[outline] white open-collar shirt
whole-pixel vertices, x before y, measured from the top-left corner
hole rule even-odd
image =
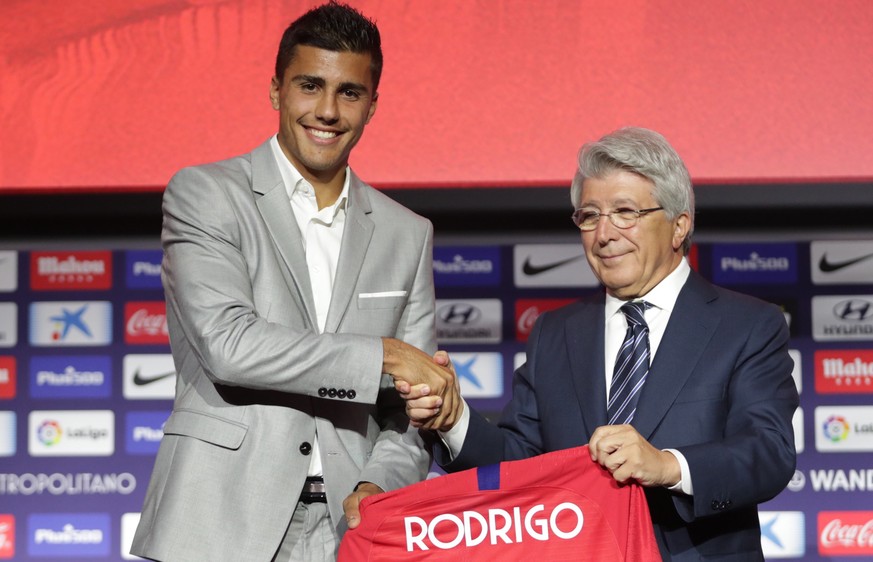
[[[315,305],[319,333],[323,332],[330,304],[344,229],[350,178],[350,171],[346,167],[344,184],[340,195],[332,205],[319,210],[313,186],[306,180],[285,155],[279,146],[277,136],[273,136],[270,143],[284,183],[298,228],[303,241],[310,282]],[[323,476],[323,471],[317,435],[314,440],[308,476]]]

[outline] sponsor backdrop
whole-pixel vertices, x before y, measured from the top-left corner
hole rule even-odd
[[[136,523],[163,425],[171,409],[175,374],[168,343],[160,276],[160,251],[117,248],[94,251],[0,250],[0,560],[38,560],[51,559],[124,560]],[[873,240],[707,243],[693,247],[692,266],[718,284],[761,297],[782,307],[792,336],[791,349],[801,401],[795,420],[798,469],[788,488],[761,508],[762,542],[767,558],[810,560],[873,556],[873,311]],[[475,246],[437,246],[433,254],[437,294],[437,329],[441,347],[451,351],[466,398],[494,419],[510,396],[512,370],[523,361],[526,338],[538,314],[599,290],[578,243]]]

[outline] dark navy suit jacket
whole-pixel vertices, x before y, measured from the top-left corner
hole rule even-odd
[[[714,286],[692,271],[678,298],[652,364],[632,425],[655,447],[678,449],[688,461],[694,492],[692,496],[669,492],[666,488],[650,488],[646,491],[658,545],[665,560],[762,560],[757,505],[781,492],[793,474],[796,458],[791,420],[798,403],[788,348],[789,335],[784,317],[777,306]],[[447,472],[523,458],[586,444],[596,428],[607,423],[604,348],[604,295],[599,296],[539,316],[528,342],[527,362],[515,372],[512,397],[496,427],[473,410],[462,452],[451,462],[446,450],[437,443],[434,456]]]

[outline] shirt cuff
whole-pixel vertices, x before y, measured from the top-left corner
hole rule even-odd
[[[672,486],[668,487],[668,490],[675,492],[680,492],[689,496],[693,495],[693,489],[689,466],[687,461],[683,455],[678,450],[672,449],[664,449],[664,451],[672,453],[679,463],[680,467],[680,481]]]
[[[470,412],[469,407],[462,397],[463,410],[460,417],[453,427],[447,431],[437,431],[438,435],[449,452],[450,459],[452,462],[460,452],[463,446],[468,429],[470,420]]]

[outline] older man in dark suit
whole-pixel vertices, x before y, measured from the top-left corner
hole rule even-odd
[[[796,458],[791,420],[798,403],[787,346],[789,338],[783,315],[776,306],[711,285],[690,268],[686,258],[693,226],[694,206],[691,178],[679,156],[659,133],[626,127],[582,148],[572,189],[573,214],[589,264],[605,288],[604,293],[539,317],[528,342],[527,362],[515,372],[512,398],[496,427],[463,403],[458,423],[443,423],[432,416],[448,407],[439,396],[427,396],[428,388],[400,383],[411,418],[424,429],[440,429],[439,439],[433,439],[436,460],[449,472],[589,444],[593,461],[603,465],[619,482],[634,481],[644,485],[659,547],[664,560],[763,560],[756,505],[780,493],[792,475]]]

